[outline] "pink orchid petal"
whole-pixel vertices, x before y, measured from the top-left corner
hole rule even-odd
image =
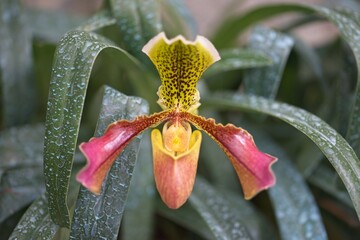
[[[106,175],[107,174],[116,158],[133,138],[149,127],[154,126],[165,120],[170,115],[168,110],[148,116],[138,116],[134,121],[121,120],[109,125],[105,133],[101,137],[89,139],[89,142],[83,143],[79,146],[80,149],[87,158],[87,164],[77,175],[77,180],[92,192],[96,194],[100,193],[102,183]]]
[[[274,175],[270,167],[277,159],[274,157],[258,150],[253,140],[253,137],[246,131],[231,124],[225,126],[215,123],[214,119],[206,119],[200,116],[194,115],[190,113],[184,112],[180,116],[185,120],[187,120],[193,124],[198,128],[203,130],[213,138],[217,142],[227,155],[234,167],[241,183],[244,193],[245,199],[250,199],[256,195],[257,193],[274,185],[276,180]]]
[[[158,129],[154,129],[151,134],[153,153],[153,163],[156,186],[163,201],[169,208],[176,209],[183,205],[189,197],[192,191],[194,185],[197,168],[199,154],[201,142],[201,132],[196,130],[191,134],[190,143],[190,148],[185,152],[179,155],[175,155],[164,147],[163,140],[161,133]]]

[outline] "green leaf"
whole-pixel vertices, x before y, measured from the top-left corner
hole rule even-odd
[[[83,23],[75,29],[82,31],[86,31],[89,32],[97,30],[104,27],[112,25],[116,23],[116,19],[112,16],[111,12],[104,10],[99,12],[98,12],[84,23]]]
[[[42,124],[38,124],[34,125],[26,125],[22,127],[12,128],[0,132],[0,171],[4,171],[9,170],[7,169],[24,168],[34,166],[41,166],[43,161],[43,157],[44,127]],[[1,178],[1,172],[0,173]]]
[[[273,99],[276,97],[287,59],[294,44],[293,39],[288,36],[279,33],[264,27],[258,26],[253,31],[249,39],[250,49],[266,54],[273,64],[270,66],[257,69],[249,69],[244,77],[244,84],[246,94],[251,94]]]
[[[350,119],[348,130],[346,138],[357,154],[360,155],[360,94],[360,50],[359,46],[360,30],[360,17],[359,13],[355,12],[342,10],[338,9],[331,9],[320,7],[313,7],[316,11],[327,18],[336,25],[344,38],[350,46],[354,54],[356,60],[358,72],[357,86],[355,92],[355,99],[352,105],[352,113]]]
[[[287,104],[265,99],[260,97],[235,95],[229,94],[220,94],[206,99],[202,102],[208,106],[239,110],[246,110],[266,114],[280,119],[286,122],[305,134],[316,144],[328,159],[335,169],[344,183],[346,188],[349,193],[359,218],[360,216],[360,162],[352,148],[340,134],[339,134],[325,122],[316,116],[301,109]]]
[[[330,194],[336,198],[350,207],[352,207],[352,202],[349,196],[348,192],[346,192],[345,188],[339,188],[339,186],[337,183],[338,176],[335,172],[328,168],[320,166],[313,171],[312,175],[310,175],[308,179],[310,182],[324,191]]]
[[[135,167],[132,181],[130,187],[124,218],[122,225],[123,233],[121,238],[125,240],[140,239],[145,240],[151,238],[154,223],[153,219],[155,208],[155,191],[154,178],[152,170],[152,161],[150,153],[152,152],[149,133],[145,131],[141,142],[139,155]]]
[[[259,51],[255,49],[229,49],[220,51],[221,60],[215,64],[210,67],[204,74],[204,78],[214,75],[227,71],[256,67],[262,67],[271,65],[272,63],[271,59],[264,54]]]
[[[360,36],[360,14],[349,10],[339,9],[341,8],[334,9],[316,6],[310,6],[295,4],[275,4],[268,6],[263,6],[255,9],[241,16],[237,16],[230,19],[222,26],[215,36],[214,42],[217,47],[223,47],[228,45],[235,40],[236,37],[249,26],[254,23],[275,15],[291,11],[295,11],[305,13],[313,13],[315,12],[326,18],[338,27],[339,31],[350,46],[354,53],[359,71],[360,67],[360,49],[358,46],[358,40]],[[346,138],[359,156],[360,154],[360,128],[360,74],[358,74],[357,86],[355,92],[355,99],[352,107],[352,111],[347,136]]]
[[[223,198],[230,202],[229,203],[232,209],[238,210],[237,214],[248,231],[252,239],[275,239],[275,233],[271,225],[267,220],[264,215],[255,208],[250,201],[245,200],[241,194],[229,191],[227,188],[221,187],[217,187],[219,194],[223,196]]]
[[[156,205],[157,211],[160,215],[194,232],[201,236],[205,239],[210,239],[214,240],[216,239],[210,229],[208,223],[207,225],[197,211],[195,211],[189,203],[185,203],[181,208],[175,210],[168,208],[160,199]]]
[[[48,204],[46,196],[42,196],[32,204],[25,213],[19,222],[11,235],[9,239],[14,240],[42,239],[52,239],[60,228],[52,222],[48,210]]]
[[[320,213],[316,203],[310,191],[307,187],[304,179],[298,171],[291,165],[289,160],[283,155],[279,155],[279,151],[271,151],[270,149],[262,148],[271,154],[278,154],[276,155],[280,160],[274,167],[275,174],[277,177],[277,184],[269,191],[274,208],[279,228],[283,239],[288,239],[297,236],[301,239],[327,239],[326,231],[322,222]]]
[[[166,32],[175,35],[181,34],[186,37],[190,39],[195,38],[197,31],[196,21],[186,5],[183,0],[161,0],[161,5],[164,9],[162,12],[164,15],[165,20],[163,22],[164,28]]]
[[[282,239],[290,239],[294,238],[299,239],[327,239],[327,235],[324,227],[318,207],[311,193],[306,184],[305,180],[292,164],[286,152],[277,144],[262,132],[256,131],[254,127],[246,125],[246,129],[252,133],[258,147],[263,151],[277,157],[278,161],[272,167],[276,176],[276,185],[270,188],[269,191],[272,204],[274,208],[276,217],[280,231]]]
[[[121,49],[117,47],[106,39],[94,33],[83,32],[74,30],[68,33],[63,37],[56,50],[50,84],[47,113],[45,127],[44,158],[44,172],[51,217],[55,223],[63,227],[70,227],[69,211],[67,205],[67,196],[69,185],[69,181],[73,160],[86,91],[92,67],[99,52],[106,48],[111,48],[116,49],[120,53],[118,61],[122,64],[134,64],[135,60],[131,56]]]
[[[227,189],[227,190],[231,190],[235,191],[239,190],[239,181],[235,171],[231,163],[226,156],[222,150],[209,136],[203,135],[199,164],[199,169],[204,166],[204,169],[206,169],[206,177],[218,187],[223,187]],[[211,117],[215,117],[212,114]]]
[[[42,169],[43,149],[44,126],[40,124],[36,125],[27,126],[20,128],[11,128],[0,133],[0,192],[5,193],[6,194],[0,194],[0,222],[1,222],[12,214],[29,204],[34,200],[38,198],[44,190]]]
[[[98,239],[102,238],[111,239],[117,239],[119,229],[126,202],[136,160],[140,142],[140,135],[130,143],[116,160],[103,183],[101,194],[98,196],[92,193],[84,187],[81,187],[76,206],[71,231],[71,239]],[[137,97],[129,97],[109,87],[105,87],[104,93],[104,97],[95,136],[99,136],[104,133],[108,125],[120,119],[126,119],[130,120],[134,118],[138,115],[143,115],[148,113],[148,107],[145,101]]]
[[[9,170],[5,172],[1,178],[0,192],[4,194],[0,194],[0,222],[2,221],[12,214],[29,204],[41,195],[44,191],[44,186],[43,175],[41,165],[36,167],[31,167],[16,169]]]
[[[1,99],[0,125],[7,127],[24,124],[28,122],[31,117],[34,116],[36,104],[36,90],[34,86],[33,77],[32,44],[32,39],[31,32],[27,25],[28,21],[19,0],[5,0],[0,2],[0,48],[1,58],[0,69]]]
[[[297,154],[296,159],[296,167],[302,174],[305,178],[307,178],[314,174],[313,172],[319,165],[323,160],[324,157],[323,154],[316,145],[315,145],[311,142],[307,141],[302,144],[301,151]]]
[[[209,184],[204,180],[199,177],[197,177],[193,191],[189,199],[190,202],[193,207],[200,215],[208,225],[216,239],[250,239],[249,233],[244,226],[240,217],[238,213],[235,208],[233,208],[229,201],[225,198],[218,192]]]
[[[161,22],[161,18],[159,4],[157,0],[110,0],[111,8],[113,15],[117,20],[122,37],[128,51],[136,56],[144,57],[140,52],[140,51],[147,41],[161,31],[162,27]]]
[[[229,47],[236,39],[236,37],[246,30],[248,27],[268,18],[281,14],[290,12],[313,13],[313,10],[304,5],[288,4],[272,4],[268,5],[262,6],[246,12],[245,14],[238,16],[232,16],[221,25],[219,27],[217,31],[215,31],[213,42],[216,47],[219,48]]]

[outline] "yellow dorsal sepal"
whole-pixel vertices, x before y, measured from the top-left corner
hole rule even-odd
[[[169,40],[162,32],[149,41],[143,48],[142,51],[147,54],[158,70],[162,83],[158,91],[159,99],[158,104],[164,109],[170,109],[175,108],[186,111],[195,112],[200,105],[199,101],[200,97],[196,85],[203,72],[211,65],[220,59],[218,52],[209,40],[201,36],[197,36],[195,41],[188,41],[181,35]]]

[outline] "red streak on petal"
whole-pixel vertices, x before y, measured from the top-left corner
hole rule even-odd
[[[96,194],[100,193],[102,183],[106,175],[117,157],[132,139],[146,129],[150,127],[155,126],[168,118],[170,111],[164,111],[148,116],[140,116],[132,121],[122,120],[115,122],[109,125],[103,136],[96,138],[92,138],[88,142],[80,144],[79,148],[87,158],[88,163],[77,175],[77,179],[80,183],[91,191]]]
[[[214,119],[208,119],[186,112],[180,113],[180,117],[192,123],[198,128],[203,130],[217,142],[229,158],[233,165],[236,171],[243,188],[245,198],[250,199],[263,189],[267,189],[275,184],[275,177],[271,169],[271,165],[277,160],[275,157],[259,151],[255,144],[251,135],[246,131],[231,124],[224,125],[215,123]]]

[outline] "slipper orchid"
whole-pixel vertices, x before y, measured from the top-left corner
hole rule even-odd
[[[205,119],[197,114],[200,97],[196,84],[203,72],[211,65],[220,59],[218,52],[206,38],[198,35],[195,41],[189,41],[180,36],[168,40],[164,33],[160,33],[148,42],[142,49],[148,56],[158,70],[162,83],[157,93],[159,97],[158,103],[164,111],[148,116],[140,116],[132,121],[120,120],[109,125],[103,136],[91,139],[87,142],[80,145],[81,150],[87,159],[88,163],[77,175],[77,180],[92,192],[99,194],[103,180],[116,158],[130,141],[137,135],[148,128],[155,127],[160,123],[165,122],[162,133],[157,129],[153,130],[151,134],[154,173],[156,186],[161,197],[167,206],[175,209],[183,205],[190,195],[194,184],[202,136],[199,130],[192,131],[191,124],[198,129],[202,130],[215,140],[224,151],[232,163],[239,178],[246,199],[250,199],[260,191],[268,188],[275,184],[275,177],[270,167],[277,159],[258,150],[251,135],[246,131],[231,124],[223,125],[215,123],[214,119]]]

